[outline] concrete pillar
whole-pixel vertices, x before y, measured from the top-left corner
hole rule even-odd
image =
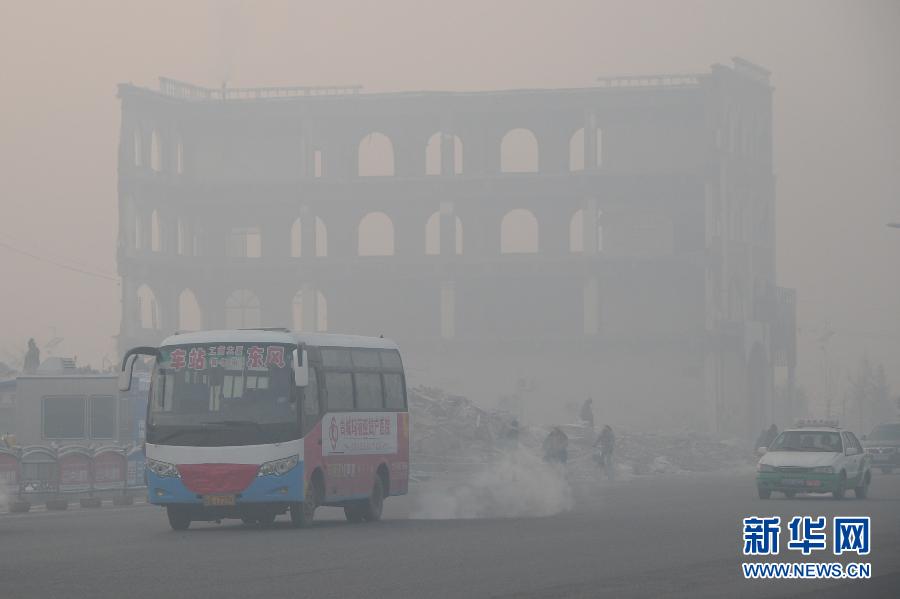
[[[600,320],[599,291],[599,282],[596,275],[590,275],[585,279],[584,286],[584,313],[583,317],[584,329],[583,333],[587,336],[592,336],[597,334],[599,330]]]
[[[584,127],[584,170],[592,170],[596,169],[598,148],[597,139],[597,120],[596,115],[591,109],[585,112]]]
[[[314,285],[310,282],[306,282],[302,285],[301,292],[301,301],[302,303],[301,310],[302,330],[312,332],[317,331],[318,299],[318,294]]]
[[[454,135],[449,115],[442,115],[441,120],[440,151],[441,165],[440,172],[442,176],[454,176],[456,171]]]
[[[444,339],[453,339],[455,336],[455,285],[454,281],[441,281],[441,337]]]
[[[307,205],[303,205],[300,210],[301,228],[301,257],[305,259],[316,257],[316,218],[311,208]]]
[[[456,218],[453,202],[447,201],[440,202],[439,217],[439,223],[440,227],[439,238],[440,242],[439,255],[447,257],[456,255]]]
[[[583,204],[582,222],[583,226],[583,252],[585,256],[593,256],[597,255],[599,246],[598,231],[599,224],[598,219],[598,203],[596,198],[585,198]]]

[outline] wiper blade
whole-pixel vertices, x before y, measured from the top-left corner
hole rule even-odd
[[[184,429],[182,430],[176,430],[169,433],[155,440],[154,439],[154,443],[159,444],[184,434],[195,432],[189,429]]]
[[[205,426],[252,426],[258,429],[262,429],[259,423],[254,421],[246,420],[222,420],[218,421],[208,421],[200,423]]]

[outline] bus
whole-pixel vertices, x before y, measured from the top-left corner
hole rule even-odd
[[[407,494],[409,467],[409,420],[404,369],[397,344],[385,338],[296,332],[285,329],[243,329],[194,332],[170,336],[158,347],[135,347],[123,356],[119,390],[129,390],[135,362],[140,355],[153,358],[146,423],[145,456],[149,503],[165,507],[173,530],[186,530],[193,521],[220,521],[229,517],[260,526],[270,526],[279,515],[288,514],[293,527],[309,527],[319,506],[342,507],[349,522],[380,520],[385,497]]]

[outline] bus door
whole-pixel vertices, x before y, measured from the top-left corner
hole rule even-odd
[[[321,383],[326,406],[325,415],[322,422],[322,460],[325,477],[325,495],[327,500],[338,500],[351,497],[356,493],[353,485],[354,467],[352,452],[347,441],[347,432],[353,416],[353,372],[324,369]]]

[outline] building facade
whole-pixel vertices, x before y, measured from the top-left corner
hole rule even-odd
[[[401,345],[412,376],[478,396],[495,397],[518,380],[529,380],[533,413],[549,418],[565,400],[593,396],[602,420],[690,427],[743,436],[753,435],[780,412],[772,401],[776,367],[793,367],[793,294],[775,285],[775,181],[772,164],[772,92],[767,71],[737,58],[731,66],[716,65],[704,74],[604,79],[587,88],[467,92],[363,93],[357,88],[206,89],[162,78],[159,90],[119,85],[122,112],[119,154],[119,270],[122,280],[121,348],[156,343],[176,329],[272,326],[390,336]]]

